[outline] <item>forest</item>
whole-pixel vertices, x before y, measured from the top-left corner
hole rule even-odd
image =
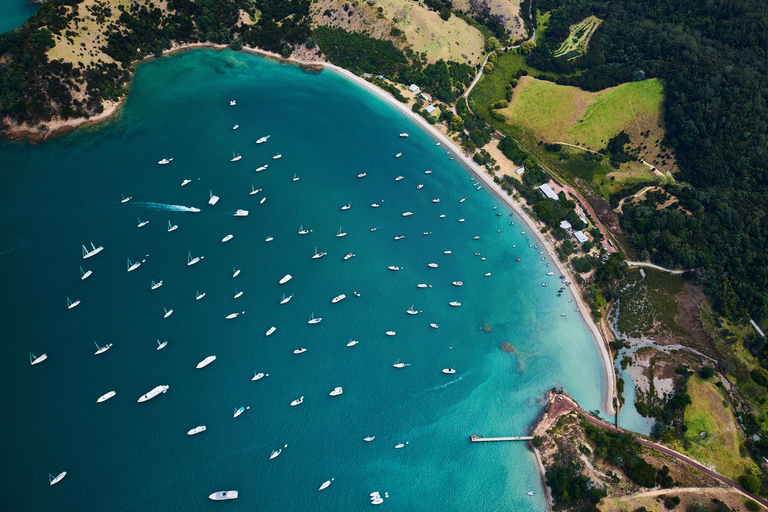
[[[768,45],[768,14],[761,0],[715,0],[707,2],[684,2],[677,0],[625,0],[610,2],[591,0],[539,0],[536,7],[542,12],[551,11],[545,43],[536,47],[528,57],[528,64],[548,73],[555,82],[594,91],[634,80],[656,77],[665,80],[665,122],[668,136],[663,142],[673,148],[681,171],[674,178],[683,184],[667,186],[668,193],[678,199],[671,208],[657,209],[658,200],[626,208],[620,220],[636,252],[665,267],[700,269],[709,294],[717,310],[728,317],[768,318],[768,224],[762,220],[768,210],[768,121],[768,63],[765,56]],[[592,14],[604,20],[594,35],[585,56],[572,60],[553,57],[555,51],[568,35],[569,26]]]

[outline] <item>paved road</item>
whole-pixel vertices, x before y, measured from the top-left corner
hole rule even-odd
[[[694,270],[696,269],[691,269],[675,270],[669,269],[649,263],[644,262],[626,261],[625,263],[629,266],[639,266],[652,268],[673,274],[681,274],[690,270]]]
[[[768,507],[768,501],[748,491],[735,482],[711,470],[694,460],[669,448],[642,438],[638,437],[635,439],[645,446],[674,457],[723,483],[736,489],[764,506]],[[615,433],[623,433],[626,432],[608,423],[593,417],[585,413],[581,410],[577,409],[580,414],[591,423],[595,425]]]

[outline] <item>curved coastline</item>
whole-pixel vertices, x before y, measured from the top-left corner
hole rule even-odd
[[[244,47],[245,51],[284,62],[306,67],[328,69],[341,75],[359,85],[394,107],[414,121],[453,152],[469,171],[478,177],[497,197],[511,208],[546,249],[559,271],[564,275],[570,274],[557,256],[553,244],[541,234],[534,222],[517,201],[510,196],[477,164],[463,153],[456,143],[386,92],[349,71],[324,61],[305,61],[293,58],[284,58],[277,54],[259,49]],[[108,102],[103,112],[89,118],[52,121],[45,132],[20,126],[7,127],[5,134],[9,139],[20,140],[27,139],[33,142],[39,142],[55,136],[65,135],[82,125],[90,125],[110,119],[119,113],[127,95],[118,102]],[[582,318],[591,332],[602,357],[606,385],[603,392],[605,400],[604,407],[609,416],[616,414],[613,402],[615,386],[615,376],[613,370],[613,363],[608,350],[606,341],[588,312],[589,310],[584,303],[578,286],[574,284],[576,290],[573,294]],[[194,43],[175,46],[162,52],[166,55],[197,48],[225,49],[229,46],[209,43]],[[139,64],[153,59],[156,57],[149,57],[133,64]]]

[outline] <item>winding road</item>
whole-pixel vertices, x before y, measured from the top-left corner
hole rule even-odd
[[[690,269],[674,270],[665,268],[654,264],[644,262],[628,261],[624,262],[629,266],[638,266],[651,268],[666,272],[672,274],[682,274],[689,271],[695,270],[697,269]]]

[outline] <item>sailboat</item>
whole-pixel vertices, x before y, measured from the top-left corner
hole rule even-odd
[[[78,299],[73,302],[67,297],[68,310],[69,309],[71,309],[75,307],[80,304],[81,301]]]
[[[178,225],[172,225],[170,219],[168,222],[168,232],[171,232],[177,229],[178,227]]]
[[[319,323],[322,319],[321,317],[315,318],[313,312],[308,322],[308,324],[315,324]]]
[[[95,353],[96,356],[105,352],[111,348],[112,344],[106,344],[102,347],[99,347],[97,343],[95,342],[94,342],[97,348],[97,350]]]
[[[297,181],[300,179],[295,173],[292,179],[292,181],[296,182]]]
[[[188,266],[195,264],[200,261],[201,258],[199,257],[192,258],[191,253],[191,251],[189,251],[188,256]]]
[[[252,187],[252,191],[248,193],[250,194],[248,195],[254,195],[261,191],[261,189],[255,189],[253,185]]]
[[[270,461],[278,456],[279,456],[282,451],[282,448],[277,450],[272,451],[271,455],[270,456]],[[287,443],[285,446],[284,444],[284,448],[287,448]]]
[[[212,190],[209,190],[209,200],[208,204],[211,205],[215,205],[217,201],[218,203],[219,197],[213,194],[212,195]]]
[[[86,279],[92,274],[92,270],[84,271],[82,268],[82,266],[80,266],[81,280],[85,280]]]
[[[59,482],[66,476],[67,473],[68,472],[64,471],[55,477],[52,476],[54,475],[49,474],[49,481],[50,485],[54,485]]]
[[[167,340],[161,343],[160,340],[157,340],[158,346],[156,349],[156,350],[160,350],[164,348],[167,344],[168,342]]]
[[[393,365],[393,367],[398,368],[403,368],[406,366],[410,366],[410,364],[400,362],[399,359]]]
[[[154,280],[151,280],[151,289],[154,290],[162,286],[163,282],[162,280],[157,283],[154,282]]]
[[[86,259],[91,257],[97,254],[103,250],[103,246],[99,246],[97,249],[93,243],[94,242],[91,242],[92,248],[91,252],[90,250],[89,252],[85,245],[82,246],[83,259]]]
[[[35,365],[47,359],[47,354],[43,353],[40,357],[36,356],[31,352],[29,352],[30,362],[31,365]]]
[[[233,158],[229,160],[232,162],[238,161],[242,158],[241,155],[237,154],[233,151]]]
[[[121,203],[125,203],[131,200],[132,198],[131,196],[127,197],[127,198],[121,194],[122,200],[121,198]]]
[[[137,261],[133,264],[128,257],[127,259],[127,272],[131,272],[137,268],[141,265],[141,261]]]
[[[281,306],[283,304],[285,304],[290,301],[294,294],[292,294],[286,298],[284,294],[280,302]]]
[[[141,221],[139,217],[137,227],[141,228],[142,227],[148,224],[150,222],[147,220],[145,221]]]
[[[201,293],[198,291],[196,291],[196,300],[199,300],[203,298],[206,294],[205,292]]]
[[[319,488],[321,491],[325,489],[329,486],[330,486],[333,480],[335,480],[335,478],[331,478],[333,479],[324,482]]]
[[[336,235],[338,237],[343,237],[347,235],[347,233],[346,232],[342,232],[342,228],[340,227]]]
[[[317,259],[321,258],[327,254],[324,252],[317,253],[317,247],[315,247],[315,251],[313,257],[312,255],[312,259]]]
[[[405,312],[410,315],[415,315],[419,313],[419,311],[414,309],[414,305],[413,305]]]
[[[164,308],[164,318],[168,318],[173,312],[173,309],[167,310],[169,309]]]

